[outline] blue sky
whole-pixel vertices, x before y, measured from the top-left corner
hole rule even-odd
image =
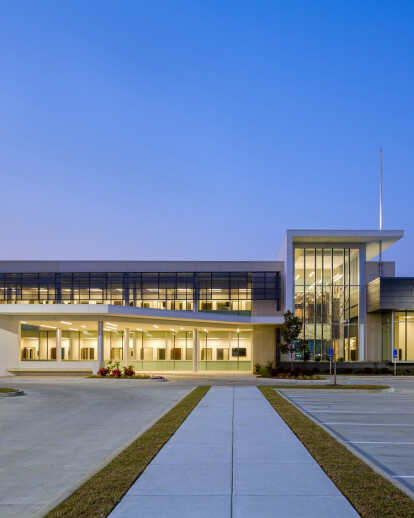
[[[397,275],[414,275],[411,259],[414,246],[413,192],[414,84],[414,3],[410,1],[313,2],[295,1],[75,1],[0,1],[0,92],[1,258],[24,259],[273,259],[286,228],[378,228],[378,149],[384,147],[384,229],[404,229],[407,237],[384,255],[386,259],[397,259]]]

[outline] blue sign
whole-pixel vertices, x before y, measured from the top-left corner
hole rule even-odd
[[[332,359],[333,357],[333,349],[329,349],[328,352],[329,359]]]
[[[398,355],[397,357],[397,351],[398,353],[397,349],[393,349],[393,359],[397,359]]]

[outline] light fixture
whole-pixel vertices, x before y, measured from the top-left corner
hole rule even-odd
[[[52,329],[56,329],[56,327],[47,325],[40,325],[40,327],[51,328]]]
[[[208,333],[207,329],[204,328],[204,330],[207,334]]]
[[[153,327],[158,329],[160,327],[154,324]]]
[[[68,322],[62,321],[60,322],[63,324],[71,325],[73,324]]]
[[[185,328],[181,327],[179,328],[182,330]]]
[[[309,276],[309,277],[313,277],[315,272],[313,271],[312,271]]]
[[[295,280],[298,280],[299,279],[299,275],[300,274],[296,275]]]
[[[241,332],[240,331],[240,329],[237,329],[237,333]]]
[[[142,329],[138,328],[136,328],[137,330],[142,332]]]
[[[85,325],[81,325],[82,328],[86,328],[86,326]]]
[[[76,331],[80,331],[78,329],[74,328],[70,328],[70,330]]]
[[[21,321],[22,324],[26,324],[26,322],[25,321]]]

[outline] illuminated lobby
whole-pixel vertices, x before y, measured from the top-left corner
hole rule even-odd
[[[310,361],[327,362],[329,349],[334,348],[339,362],[390,362],[393,349],[397,349],[399,362],[414,362],[414,279],[395,277],[395,263],[379,261],[379,254],[403,237],[403,231],[366,231],[288,230],[275,260],[269,261],[0,261],[0,375],[36,373],[94,373],[108,361],[118,361],[123,365],[133,365],[136,371],[154,373],[253,372],[255,363],[280,362],[289,360],[277,349],[284,312],[289,309],[303,321],[303,336],[308,342]],[[294,360],[304,360],[299,353]]]

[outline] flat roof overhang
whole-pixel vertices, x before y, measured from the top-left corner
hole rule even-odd
[[[382,251],[384,251],[404,236],[404,230],[286,230],[286,238],[295,245],[303,243],[305,246],[309,243],[333,244],[337,243],[346,244],[366,244],[366,260],[368,261],[379,255],[379,242],[382,241]]]
[[[140,308],[125,306],[97,304],[3,304],[0,307],[0,316],[6,316],[15,317],[21,319],[33,317],[40,317],[44,318],[77,316],[85,318],[94,318],[97,320],[107,318],[117,318],[124,319],[133,318],[142,320],[177,321],[186,322],[187,324],[202,325],[209,323],[216,324],[238,324],[243,325],[262,324],[260,325],[282,324],[284,320],[283,316],[250,316],[215,314],[189,311],[171,310],[166,310],[147,308]]]

